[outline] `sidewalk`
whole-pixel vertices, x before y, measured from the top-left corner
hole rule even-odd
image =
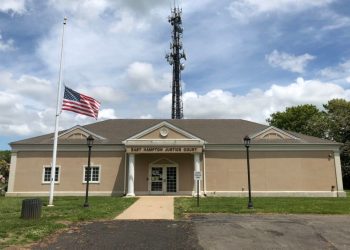
[[[132,220],[151,219],[174,220],[174,197],[170,196],[141,196],[137,201],[122,213],[115,218],[115,220]]]

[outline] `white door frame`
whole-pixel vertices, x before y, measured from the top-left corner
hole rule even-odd
[[[150,194],[177,194],[179,191],[179,177],[178,168],[179,170],[178,164],[174,163],[168,163],[166,164],[151,164],[149,165],[148,178],[148,190]],[[163,175],[162,178],[163,182],[162,187],[162,191],[151,191],[152,175],[152,168],[155,168],[153,167],[161,168],[163,169],[162,174]],[[167,167],[175,167],[176,169],[176,192],[167,192]]]

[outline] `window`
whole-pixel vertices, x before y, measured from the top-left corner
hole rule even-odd
[[[51,166],[44,166],[43,171],[42,183],[50,183],[51,175]],[[56,166],[55,171],[55,183],[59,183],[60,171],[60,166]]]
[[[100,171],[101,167],[99,166],[91,166],[91,169],[89,182],[92,183],[99,183],[100,181]],[[84,166],[84,178],[83,183],[86,183],[88,178],[88,167],[86,166]]]

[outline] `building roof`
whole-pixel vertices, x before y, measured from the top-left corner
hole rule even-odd
[[[105,139],[99,139],[95,140],[95,144],[123,144],[123,141],[135,135],[164,121],[189,133],[203,140],[209,144],[217,144],[221,145],[228,144],[242,144],[244,135],[252,136],[269,128],[269,126],[239,119],[183,119],[179,120],[165,119],[112,119],[81,126],[86,130],[98,135]],[[338,143],[328,140],[318,138],[297,133],[284,131],[293,137],[292,138],[276,139],[253,139],[253,143],[262,144],[338,144]],[[10,143],[11,146],[20,145],[33,145],[37,144],[42,145],[53,144],[53,133],[44,135]],[[85,144],[87,140],[81,139],[73,139],[67,140],[59,139],[58,144]],[[59,136],[67,131],[67,130],[59,132]]]

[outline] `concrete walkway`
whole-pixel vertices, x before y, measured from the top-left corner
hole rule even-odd
[[[141,196],[137,201],[122,213],[115,218],[117,220],[130,220],[151,219],[174,220],[174,197],[170,196]]]

